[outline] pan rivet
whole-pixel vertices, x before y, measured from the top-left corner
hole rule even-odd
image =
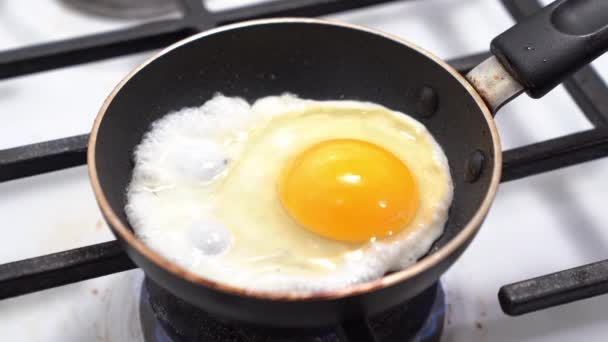
[[[431,116],[436,112],[438,105],[438,96],[436,91],[432,88],[428,86],[423,86],[419,91],[417,95],[416,106],[416,111],[419,116],[427,118]]]
[[[465,173],[464,178],[466,182],[472,183],[478,180],[481,175],[485,165],[485,156],[483,152],[479,150],[475,150],[467,159],[465,163]]]

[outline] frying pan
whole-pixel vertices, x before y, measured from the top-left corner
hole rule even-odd
[[[494,39],[491,45],[494,56],[473,70],[466,79],[437,57],[405,41],[374,30],[347,24],[311,19],[283,18],[251,21],[227,26],[201,33],[170,46],[130,73],[113,91],[103,105],[94,123],[88,150],[88,164],[91,182],[100,208],[110,227],[130,257],[153,281],[173,294],[214,315],[246,323],[286,327],[305,327],[330,325],[375,314],[412,298],[436,282],[467,247],[481,226],[496,192],[501,173],[501,149],[493,115],[504,103],[524,91],[533,97],[541,97],[568,75],[603,53],[608,46],[608,3],[604,0],[560,0],[550,5]],[[218,92],[231,96],[239,96],[251,101],[261,97],[289,92],[310,99],[345,99],[371,101],[412,115],[426,126],[443,148],[448,158],[455,188],[454,198],[445,231],[426,256],[410,267],[369,282],[331,291],[315,292],[270,292],[246,290],[206,279],[168,261],[137,239],[125,216],[125,192],[133,169],[132,152],[153,121],[174,110],[189,106],[199,106]]]

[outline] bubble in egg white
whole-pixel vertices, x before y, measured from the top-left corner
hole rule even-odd
[[[197,139],[184,139],[181,143],[174,146],[167,161],[168,164],[173,166],[179,177],[185,177],[202,182],[207,182],[211,180],[223,171],[228,162],[226,154],[222,151],[221,147],[217,144],[207,140]]]
[[[194,247],[207,256],[217,255],[226,251],[230,246],[232,238],[227,229],[220,224],[212,222],[197,222],[190,225],[188,229],[188,235]]]

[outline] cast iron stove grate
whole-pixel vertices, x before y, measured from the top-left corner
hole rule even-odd
[[[184,17],[151,22],[120,30],[0,52],[0,80],[160,48],[187,36],[220,25],[249,19],[280,16],[307,17],[323,15],[390,2],[395,0],[304,0],[274,1],[218,12],[209,12],[203,5],[201,0],[179,0]],[[504,156],[502,181],[506,182],[603,157],[608,155],[608,87],[592,66],[587,66],[563,83],[565,88],[593,125],[593,129],[505,151]],[[94,245],[0,265],[0,299],[7,298],[127,270],[136,268],[115,240]],[[505,287],[498,293],[505,313],[516,314],[608,292],[608,260]],[[0,182],[17,179],[85,164],[88,135],[80,135],[35,144],[0,150]],[[516,21],[542,7],[538,0],[501,0]],[[448,61],[463,75],[489,56],[488,51]],[[535,289],[556,289],[556,294],[550,298],[537,298]],[[575,280],[584,277],[587,282],[584,288]],[[511,289],[526,287],[529,291],[514,293]]]

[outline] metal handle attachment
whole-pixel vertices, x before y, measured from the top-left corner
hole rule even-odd
[[[505,104],[523,92],[523,86],[512,77],[503,66],[496,57],[492,56],[477,66],[466,75],[467,80],[472,84],[494,114]]]

